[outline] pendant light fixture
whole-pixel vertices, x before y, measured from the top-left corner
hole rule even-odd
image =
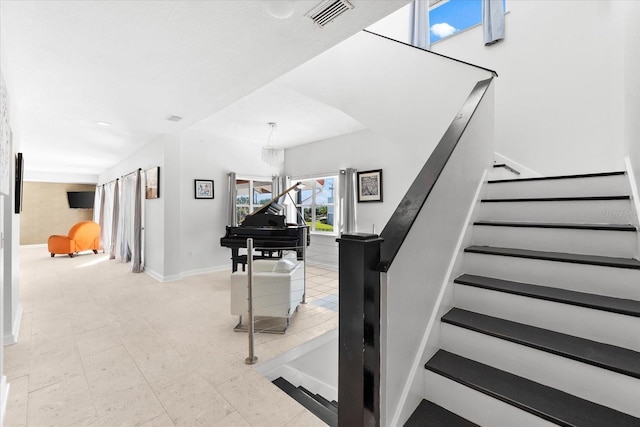
[[[284,161],[284,149],[280,148],[272,147],[271,144],[272,137],[276,127],[276,122],[269,122],[268,125],[270,128],[269,135],[267,141],[266,147],[262,148],[262,160],[270,166],[275,167],[283,163]]]

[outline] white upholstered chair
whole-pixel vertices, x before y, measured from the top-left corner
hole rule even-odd
[[[253,316],[281,318],[287,319],[283,330],[270,332],[284,332],[289,325],[291,316],[295,313],[304,293],[304,262],[291,259],[284,258],[277,260],[256,260],[253,264]],[[231,314],[240,316],[240,320],[235,330],[245,330],[246,326],[242,324],[242,318],[248,316],[248,303],[247,272],[235,271],[231,276]]]

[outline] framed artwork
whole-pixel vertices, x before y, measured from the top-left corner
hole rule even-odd
[[[154,167],[145,171],[146,178],[145,195],[145,199],[156,199],[160,197],[160,167]]]
[[[358,202],[383,202],[382,169],[368,171],[357,172],[358,191]]]
[[[194,195],[196,199],[214,199],[214,181],[212,180],[194,179]]]

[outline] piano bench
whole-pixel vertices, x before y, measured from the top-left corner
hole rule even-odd
[[[254,260],[261,259],[278,259],[282,257],[282,250],[260,250],[261,255],[254,255]],[[245,253],[244,255],[239,255],[235,257],[232,257],[232,272],[238,271],[238,265],[241,264],[242,266],[242,271],[246,272],[247,256]],[[276,256],[274,258],[274,252]]]

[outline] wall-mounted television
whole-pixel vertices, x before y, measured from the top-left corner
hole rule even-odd
[[[22,212],[23,197],[24,163],[23,153],[16,153],[15,172],[15,202],[14,213],[19,214]]]
[[[68,191],[67,194],[68,199],[69,207],[73,209],[90,209],[94,208],[95,192],[93,191]]]

